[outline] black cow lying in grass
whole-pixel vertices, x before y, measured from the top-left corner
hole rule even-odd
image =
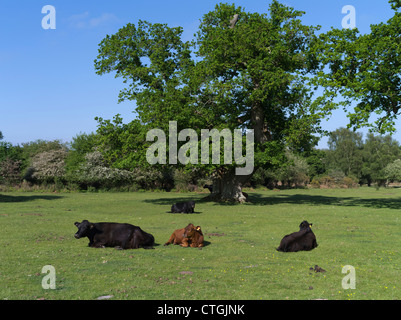
[[[194,213],[195,203],[194,201],[189,201],[187,202],[181,202],[173,204],[171,208],[171,212],[174,213]]]
[[[74,236],[78,239],[84,237],[88,237],[89,241],[88,246],[97,248],[110,247],[117,247],[123,249],[136,249],[138,248],[153,249],[154,241],[154,236],[143,231],[140,227],[125,223],[91,223],[87,220],[84,220],[80,223],[75,221],[75,225],[78,229]]]
[[[300,231],[284,236],[280,243],[279,247],[275,250],[285,252],[310,251],[318,246],[315,235],[311,229],[312,224],[310,224],[306,221],[303,221],[300,225]]]

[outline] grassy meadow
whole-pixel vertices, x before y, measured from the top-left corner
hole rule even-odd
[[[261,190],[249,191],[251,203],[236,205],[200,201],[207,193],[140,192],[132,193],[53,193],[9,192],[0,194],[0,299],[95,299],[104,295],[114,299],[284,299],[341,299],[401,299],[401,293],[401,218],[401,189],[378,189],[365,187],[357,189]],[[119,250],[112,248],[96,249],[87,247],[88,239],[74,239],[75,223],[84,219],[94,222],[124,222],[133,224],[154,235],[156,242],[155,249]],[[284,235],[297,231],[301,220],[309,220],[317,237],[318,247],[311,252],[283,253],[275,251]],[[175,229],[184,227],[190,222],[202,227],[206,243],[203,249],[163,245]],[[196,201],[195,214],[167,214],[172,203],[192,199]],[[56,272],[56,289],[43,289],[41,284],[44,276],[41,272],[44,265],[53,265]],[[356,289],[342,289],[343,265],[352,265],[356,272]],[[310,271],[316,264],[324,269],[325,273]]]

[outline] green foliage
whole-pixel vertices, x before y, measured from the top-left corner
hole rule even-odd
[[[118,113],[111,121],[96,117],[98,128],[96,133],[77,135],[69,145],[60,142],[39,140],[15,146],[2,141],[0,145],[0,180],[16,183],[21,176],[32,182],[50,181],[75,184],[83,187],[104,185],[108,188],[134,184],[136,188],[159,188],[171,190],[177,184],[183,189],[190,184],[196,185],[201,179],[215,179],[232,174],[234,165],[206,164],[179,166],[159,165],[151,166],[147,163],[145,155],[150,143],[146,141],[146,133],[153,128],[160,128],[167,133],[169,120],[177,120],[179,129],[192,128],[199,137],[201,129],[255,130],[254,160],[257,175],[251,184],[275,185],[280,179],[292,184],[312,178],[326,177],[337,182],[345,178],[370,183],[384,178],[384,168],[400,157],[400,145],[389,137],[369,135],[364,143],[360,134],[341,128],[330,134],[329,151],[316,150],[317,136],[322,133],[321,120],[341,105],[346,111],[352,102],[356,102],[355,110],[349,111],[350,127],[356,128],[367,126],[381,133],[394,131],[394,123],[401,107],[400,93],[401,85],[400,0],[389,0],[395,15],[387,22],[371,26],[371,33],[361,35],[357,29],[335,29],[316,35],[320,27],[304,25],[301,20],[304,13],[273,0],[267,13],[254,13],[234,4],[217,4],[213,10],[204,14],[192,41],[182,41],[183,28],[139,20],[136,24],[129,23],[112,35],[108,35],[99,43],[99,53],[94,63],[97,75],[112,73],[123,79],[124,86],[119,94],[119,101],[135,101],[138,119],[126,124]],[[94,154],[102,161],[94,163]],[[334,172],[344,175],[340,180]],[[372,114],[378,118],[373,123]],[[179,141],[178,147],[187,142]]]
[[[401,49],[399,35],[401,31],[401,12],[395,11],[394,16],[385,23],[371,25],[371,32],[366,34],[360,34],[357,29],[335,29],[320,35],[315,48],[316,55],[320,65],[320,70],[313,82],[324,87],[326,96],[333,98],[340,93],[343,99],[339,104],[345,107],[350,106],[353,101],[357,102],[354,110],[348,112],[348,116],[350,120],[349,127],[357,128],[368,127],[372,130],[382,134],[395,131],[395,121],[401,107],[401,99],[398,94],[401,84]],[[390,3],[394,11],[400,7],[400,0],[391,0]]]
[[[327,154],[327,160],[332,167],[339,169],[346,175],[348,176],[352,174],[355,175],[359,174],[362,166],[362,151],[363,145],[362,134],[351,131],[345,128],[340,128],[330,133],[329,139],[328,141],[329,151]]]
[[[307,162],[307,159],[286,149],[284,158],[282,158],[281,164],[274,167],[265,168],[261,167],[257,169],[250,182],[252,186],[262,185],[272,189],[273,188],[277,188],[280,182],[281,186],[290,188],[293,187],[305,187],[309,183],[311,168]]]
[[[331,170],[328,174],[314,177],[310,184],[312,188],[355,188],[359,187],[358,178],[351,176],[346,177],[342,171]]]
[[[401,157],[401,151],[399,143],[393,139],[390,135],[376,135],[369,133],[364,141],[362,135],[344,128],[340,128],[331,133],[328,143],[330,149],[326,151],[325,162],[328,170],[338,170],[342,172],[344,176],[352,177],[356,177],[361,184],[368,184],[369,186],[374,182],[379,182],[386,178],[383,170],[388,164]],[[320,174],[324,174],[322,171]]]
[[[146,159],[146,150],[150,143],[146,141],[146,129],[137,119],[127,124],[123,124],[121,116],[117,114],[113,119],[113,121],[96,118],[98,122],[98,126],[96,138],[97,140],[97,150],[101,151],[108,166],[120,169],[129,170],[139,167],[148,167]]]
[[[384,169],[384,175],[386,179],[393,181],[401,181],[401,159],[397,159],[393,162],[388,164]]]
[[[87,134],[85,133],[81,133],[76,135],[73,139],[69,145],[69,150],[66,160],[65,158],[66,170],[68,172],[72,172],[78,169],[80,165],[85,162],[85,155],[88,153],[93,152],[96,147],[98,143],[98,136],[94,133]]]
[[[22,179],[21,174],[23,170],[22,149],[18,146],[14,146],[10,143],[4,141],[0,141],[0,184],[13,185],[21,182]]]
[[[400,8],[401,6],[401,1],[399,0],[390,0],[389,3],[390,3],[393,10],[396,10]]]
[[[315,148],[307,152],[299,153],[306,159],[308,166],[309,164],[309,175],[312,179],[315,176],[321,175],[327,171],[326,165],[327,161],[326,160],[327,153],[325,150],[315,149]]]
[[[240,126],[254,129],[255,135],[256,150],[263,153],[268,148],[265,144],[270,142],[304,145],[311,140],[311,133],[318,129],[319,113],[309,99],[309,88],[302,85],[301,75],[311,71],[313,67],[308,61],[308,49],[317,28],[302,25],[299,18],[303,13],[273,1],[269,8],[270,14],[247,13],[240,7],[236,8],[234,5],[220,4],[216,6],[215,10],[203,16],[195,42],[199,48],[196,53],[201,59],[197,66],[203,76],[203,92],[210,100],[208,107],[231,128]],[[229,22],[236,13],[239,19],[234,27],[229,27]],[[268,163],[263,157],[255,156],[256,164]],[[299,132],[296,138],[294,131]]]
[[[95,62],[95,67],[97,74],[101,75],[105,73],[115,72],[117,77],[122,77],[129,86],[120,91],[119,101],[128,100],[135,100],[137,106],[136,110],[144,123],[151,123],[157,127],[167,128],[165,119],[175,119],[181,122],[189,119],[190,109],[181,107],[189,105],[191,98],[186,82],[187,70],[194,65],[190,55],[189,42],[183,43],[180,38],[183,31],[182,27],[171,28],[164,24],[152,24],[148,22],[139,20],[138,25],[130,23],[111,36],[107,35],[99,45],[99,55]]]
[[[0,163],[1,163],[7,159],[20,160],[22,159],[22,148],[18,146],[14,146],[10,143],[9,142],[1,141],[0,144]]]
[[[21,161],[19,160],[14,160],[11,158],[7,157],[7,158],[0,162],[0,183],[8,185],[13,185],[18,183],[21,182]]]
[[[401,151],[399,143],[395,140],[389,135],[384,136],[376,135],[376,136],[370,133],[365,140],[363,148],[363,165],[361,171],[361,178],[363,182],[369,185],[373,182],[381,179],[385,179],[385,175],[383,169],[389,164],[395,160],[401,157]]]
[[[309,167],[307,163],[306,159],[296,155],[288,151],[286,153],[287,162],[279,169],[279,180],[286,183],[290,188],[292,185],[299,186],[306,186],[310,179],[308,175],[309,173]]]
[[[106,139],[102,147],[106,160],[120,168],[127,168],[134,163],[145,166],[143,143],[136,148],[135,159],[128,159],[128,153],[120,155],[127,138],[121,138],[124,131],[130,131],[125,126],[135,126],[134,133],[138,135],[152,128],[160,128],[167,133],[169,120],[177,120],[179,130],[192,127],[199,135],[201,129],[251,129],[255,130],[255,165],[276,165],[283,156],[284,144],[306,148],[316,142],[313,133],[320,132],[320,118],[319,103],[313,102],[310,88],[303,85],[303,75],[313,70],[315,66],[309,53],[309,47],[314,40],[318,27],[303,26],[300,19],[303,13],[273,1],[270,7],[270,15],[246,12],[241,8],[234,5],[220,4],[212,11],[204,15],[194,40],[185,42],[181,40],[183,30],[179,27],[171,28],[164,24],[144,22],[140,20],[137,24],[129,23],[115,34],[104,38],[99,45],[99,54],[95,62],[96,74],[115,73],[115,77],[122,77],[126,86],[120,91],[119,100],[135,100],[139,121],[134,124],[123,125],[119,116],[112,121],[99,119],[99,134]],[[209,170],[229,172],[232,166],[208,165]],[[239,15],[238,22],[230,28],[230,21],[235,14]]]

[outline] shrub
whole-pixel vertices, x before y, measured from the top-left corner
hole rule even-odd
[[[358,181],[359,180],[354,177],[348,176],[349,177],[344,177],[342,180],[342,184],[348,188],[355,188],[359,186]]]
[[[194,191],[192,180],[191,172],[184,169],[176,169],[174,172],[174,181],[175,189],[178,191]]]
[[[311,187],[316,188],[320,188],[320,182],[319,178],[316,177],[312,179],[311,184],[310,182]]]
[[[401,181],[401,161],[400,159],[396,159],[395,161],[387,165],[384,169],[384,178],[393,181]]]
[[[86,162],[79,167],[79,169],[68,177],[70,182],[74,180],[82,185],[87,187],[98,188],[110,188],[117,187],[133,183],[133,173],[129,171],[106,167],[104,159],[102,154],[98,151],[94,151],[85,155]]]
[[[35,179],[41,182],[50,183],[54,183],[57,178],[59,179],[63,177],[65,173],[65,165],[64,161],[67,155],[67,149],[59,149],[57,150],[53,150],[42,152],[36,155],[32,158],[31,165],[30,173],[31,178]],[[28,171],[25,175],[27,176]]]
[[[5,185],[10,185],[18,183],[21,181],[21,174],[20,169],[21,165],[21,161],[17,160],[14,160],[10,158],[6,158],[0,165],[0,182],[7,184]]]

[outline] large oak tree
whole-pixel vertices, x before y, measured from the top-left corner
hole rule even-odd
[[[200,129],[231,129],[254,130],[255,167],[277,165],[281,160],[286,147],[307,148],[315,139],[314,134],[320,131],[320,121],[325,111],[326,97],[313,98],[313,88],[307,80],[316,72],[319,65],[315,55],[318,39],[315,34],[319,27],[303,25],[300,19],[303,13],[273,0],[267,13],[252,13],[234,5],[220,4],[212,11],[204,15],[200,22],[199,29],[193,41],[181,40],[183,29],[179,27],[172,28],[162,24],[140,21],[136,24],[129,23],[115,34],[104,38],[99,47],[99,54],[95,62],[96,72],[100,75],[113,72],[116,77],[122,77],[126,86],[120,91],[119,100],[134,100],[139,119],[144,129],[159,128],[168,133],[169,121],[177,121],[179,130],[186,128],[194,129],[200,137]],[[240,186],[252,176],[235,175],[235,165],[209,164],[213,172],[213,199],[245,201]]]

